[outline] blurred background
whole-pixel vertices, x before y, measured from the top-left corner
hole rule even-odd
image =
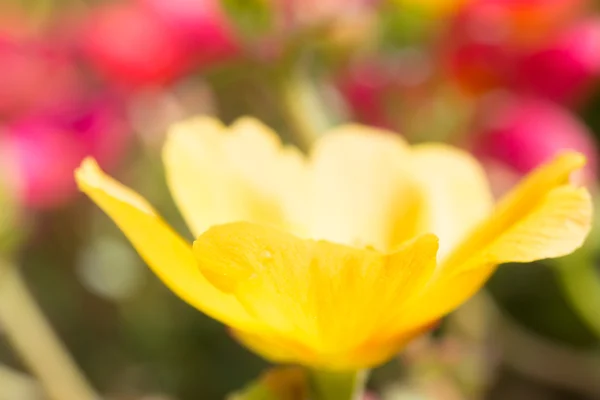
[[[34,298],[93,386],[109,400],[219,400],[258,376],[268,365],[235,343],[223,326],[189,307],[170,293],[146,267],[114,224],[75,189],[72,172],[85,156],[94,156],[103,168],[143,194],[181,232],[190,237],[165,187],[160,151],[168,124],[195,114],[217,115],[227,123],[242,115],[254,115],[278,131],[284,140],[305,149],[327,128],[350,120],[393,130],[411,142],[444,141],[464,148],[482,160],[496,195],[501,195],[525,173],[564,149],[575,149],[588,155],[588,168],[577,178],[595,193],[600,122],[600,6],[590,0],[5,0],[0,5],[0,268],[18,268]],[[401,356],[373,372],[368,387],[382,400],[541,399],[600,399],[600,221],[584,248],[568,258],[529,265],[506,265],[499,269],[486,290],[441,323],[432,334],[413,343]],[[44,398],[35,379],[11,344],[9,329],[0,325],[0,400],[35,400]],[[27,313],[0,294],[0,312]],[[34,341],[43,334],[32,326],[18,334]]]

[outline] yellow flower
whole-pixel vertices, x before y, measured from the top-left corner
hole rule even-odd
[[[229,326],[240,341],[270,360],[303,364],[324,369],[351,370],[372,366],[387,360],[410,340],[472,296],[501,262],[524,262],[565,255],[580,246],[589,230],[592,211],[589,193],[568,183],[570,174],[584,165],[583,156],[568,152],[530,175],[494,208],[486,181],[478,163],[465,152],[443,144],[429,144],[410,147],[396,135],[355,124],[339,128],[320,139],[308,158],[294,148],[282,146],[277,136],[254,119],[241,119],[228,128],[209,118],[198,118],[173,126],[163,150],[166,177],[173,196],[196,239],[193,245],[170,229],[142,197],[104,174],[93,160],[87,159],[75,174],[79,185],[119,226],[154,272],[187,303]]]

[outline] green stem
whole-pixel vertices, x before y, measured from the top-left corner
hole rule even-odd
[[[281,74],[281,78],[279,83],[279,87],[282,109],[286,119],[291,128],[297,146],[304,150],[309,150],[314,141],[330,127],[330,122],[326,107],[315,85],[311,80],[307,72],[302,68],[302,62],[301,64],[286,68]]]
[[[25,363],[36,376],[49,397],[54,400],[95,400],[99,398],[84,377],[69,354],[52,329],[25,285],[17,267],[9,263],[0,261],[0,322],[3,326],[6,337],[13,347],[20,355]]]
[[[311,400],[358,400],[362,398],[366,381],[366,371],[344,372],[339,372],[316,370],[310,370],[310,382],[312,394]]]

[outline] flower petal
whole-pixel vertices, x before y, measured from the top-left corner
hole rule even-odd
[[[351,350],[344,349],[339,352],[325,353],[320,352],[299,342],[280,335],[270,335],[258,334],[237,330],[233,330],[234,337],[247,347],[274,363],[294,364],[299,363],[323,369],[349,371],[375,367],[388,360],[400,351],[413,339],[431,328],[430,325],[416,330],[398,332],[389,340],[381,342],[367,342]]]
[[[358,247],[370,246],[383,251],[391,251],[402,242],[414,236],[419,223],[422,197],[417,185],[410,180],[410,155],[409,148],[398,135],[376,129],[353,125],[349,125],[335,130],[318,141],[311,158],[313,178],[313,216],[311,237]]]
[[[327,366],[343,367],[374,364],[390,356],[408,332],[398,330],[396,321],[402,314],[403,303],[426,283],[435,269],[437,240],[433,235],[425,235],[405,244],[395,253],[388,256],[372,250],[362,250],[324,241],[304,240],[270,227],[247,223],[232,223],[211,228],[194,243],[194,251],[202,272],[216,286],[235,295],[255,318],[265,322],[271,329],[271,333],[256,333],[233,325],[245,343],[267,357],[273,359]]]
[[[492,216],[480,226],[452,252],[442,267],[447,273],[476,268],[482,264],[513,262],[529,262],[545,258],[559,257],[568,254],[580,246],[589,232],[591,224],[592,210],[590,195],[586,189],[573,186],[569,182],[570,175],[584,166],[586,160],[581,154],[570,152],[559,156],[553,161],[537,169],[528,176],[498,204]]]
[[[413,147],[412,153],[414,176],[425,192],[426,215],[423,228],[424,232],[431,232],[440,238],[440,249],[438,253],[440,260],[454,247],[478,224],[489,215],[493,207],[493,200],[485,174],[478,162],[468,153],[459,149],[443,144],[424,144]]]
[[[76,173],[76,179],[80,189],[84,192],[101,208],[109,215],[129,239],[144,260],[169,288],[188,303],[216,319],[241,326],[254,327],[256,323],[233,296],[223,293],[210,284],[198,270],[192,251],[192,247],[163,222],[146,200],[128,188],[104,174],[93,159],[86,159]]]
[[[172,127],[163,151],[163,157],[168,183],[175,201],[196,237],[213,225],[237,221],[249,221],[265,223],[300,232],[305,210],[306,180],[303,156],[294,148],[282,147],[276,134],[256,120],[248,118],[240,119],[229,128],[224,127],[219,121],[208,117],[198,117]]]
[[[465,241],[453,251],[439,267],[436,278],[414,302],[412,311],[406,317],[405,323],[412,326],[428,323],[444,315],[460,305],[481,288],[498,264],[509,262],[527,262],[566,255],[581,246],[591,227],[592,207],[590,195],[586,189],[569,185],[569,176],[584,165],[585,159],[578,153],[566,153],[531,174],[499,203],[491,217],[477,227]]]

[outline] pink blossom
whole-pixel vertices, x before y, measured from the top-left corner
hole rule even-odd
[[[153,13],[133,3],[112,3],[94,10],[84,25],[82,43],[85,53],[100,72],[110,79],[124,86],[133,87],[148,85],[159,85],[168,83],[182,75],[190,67],[190,59],[185,46],[173,32],[165,27],[164,22]]]
[[[537,74],[537,68],[542,69],[537,78],[543,80],[543,74],[550,78],[553,74],[570,68],[559,65],[565,61],[557,59],[556,54],[546,54],[547,44],[573,23],[581,12],[584,0],[476,0],[469,3],[453,21],[442,47],[442,55],[448,70],[466,92],[478,95],[500,87],[513,87],[517,81],[521,87],[526,79],[519,75],[528,77]],[[560,40],[561,53],[568,44],[572,48],[572,34]],[[576,36],[586,35],[591,36],[588,28],[585,33],[578,32]],[[530,87],[544,86],[532,82]],[[578,55],[587,50],[575,50]],[[555,92],[563,90],[554,88]]]
[[[59,206],[72,198],[77,193],[73,178],[73,171],[85,156],[94,156],[107,168],[113,166],[122,156],[128,141],[128,130],[113,100],[107,98],[83,105],[79,104],[53,111],[21,118],[11,122],[0,130],[0,149],[4,158],[3,171],[9,174],[9,180],[15,185],[18,199],[26,206],[34,208],[49,208]]]
[[[485,160],[490,160],[501,164],[520,174],[524,174],[552,158],[558,153],[567,149],[576,150],[585,154],[588,158],[585,181],[590,183],[596,175],[597,161],[597,150],[588,128],[566,109],[548,101],[531,98],[519,98],[512,97],[495,101],[484,107],[475,139],[474,147],[475,153],[479,155]]]
[[[221,8],[219,0],[138,0],[143,8],[154,14],[156,18],[163,22],[166,28],[178,38],[194,56],[196,65],[202,66],[228,59],[236,55],[239,50],[239,40],[232,25]]]
[[[6,117],[21,113],[31,108],[43,107],[53,102],[67,100],[77,95],[80,88],[78,83],[76,70],[64,51],[38,38],[27,36],[23,37],[12,32],[0,32],[0,64],[2,72],[0,76],[0,116]]]
[[[591,19],[578,22],[561,34],[552,42],[541,49],[526,56],[521,60],[518,67],[515,85],[521,90],[529,93],[533,93],[556,101],[567,102],[578,99],[590,85],[592,79],[597,77],[600,72],[600,19]]]
[[[397,87],[392,83],[392,77],[386,69],[379,63],[372,61],[358,64],[352,67],[338,78],[338,86],[348,105],[355,118],[361,122],[371,125],[386,128],[393,126],[386,112],[385,101],[388,92],[396,91]]]

